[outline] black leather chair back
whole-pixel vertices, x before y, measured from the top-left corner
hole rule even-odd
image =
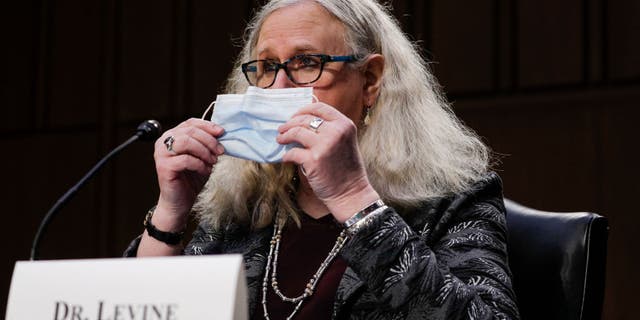
[[[604,291],[608,224],[607,219],[597,214],[584,212],[566,213],[547,212],[531,209],[505,199],[505,204],[507,213],[509,264],[513,275],[513,284],[523,320],[544,319],[580,320],[601,319],[601,315]]]

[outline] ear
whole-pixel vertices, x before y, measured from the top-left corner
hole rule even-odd
[[[373,54],[368,56],[363,67],[363,73],[365,77],[365,81],[363,89],[363,103],[367,106],[373,106],[378,98],[380,92],[385,59],[381,54]]]

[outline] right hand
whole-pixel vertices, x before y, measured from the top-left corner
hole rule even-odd
[[[218,161],[218,157],[224,153],[224,149],[216,138],[223,134],[225,129],[210,121],[192,118],[183,122],[176,127],[165,132],[155,143],[154,157],[160,190],[160,194],[154,217],[154,225],[158,221],[157,227],[167,231],[170,229],[179,230],[186,224],[188,215],[198,195],[212,172],[212,167]],[[172,148],[170,152],[164,142],[171,135],[174,140]]]

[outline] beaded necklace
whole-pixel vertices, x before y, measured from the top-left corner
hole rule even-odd
[[[327,268],[335,258],[347,240],[346,230],[343,230],[337,238],[333,247],[318,269],[308,282],[302,294],[294,298],[287,297],[279,290],[277,279],[277,267],[280,244],[282,234],[282,230],[284,226],[279,224],[277,218],[274,227],[274,232],[270,244],[269,253],[267,259],[265,274],[262,285],[262,302],[264,318],[270,320],[267,308],[267,294],[270,271],[271,271],[271,287],[279,298],[284,302],[288,302],[297,304],[292,312],[286,319],[291,320],[300,308],[305,299],[313,295],[314,291],[319,280]]]

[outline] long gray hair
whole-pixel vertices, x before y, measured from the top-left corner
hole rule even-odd
[[[317,3],[342,22],[346,29],[345,42],[355,56],[363,57],[376,52],[386,57],[380,95],[372,108],[368,126],[360,128],[359,145],[370,181],[375,189],[385,201],[401,211],[415,207],[425,200],[463,191],[473,183],[484,178],[489,166],[489,150],[475,134],[458,120],[443,97],[440,88],[416,46],[404,34],[388,8],[373,0],[272,0],[258,11],[246,30],[243,49],[227,82],[226,91],[230,93],[243,93],[248,85],[240,69],[240,63],[253,59],[260,29],[267,16],[276,10],[306,1]],[[216,228],[229,222],[249,224],[254,228],[260,228],[272,223],[275,215],[281,213],[297,218],[298,214],[292,195],[296,187],[291,181],[295,174],[295,167],[289,164],[267,165],[222,156],[194,208],[201,218]]]

